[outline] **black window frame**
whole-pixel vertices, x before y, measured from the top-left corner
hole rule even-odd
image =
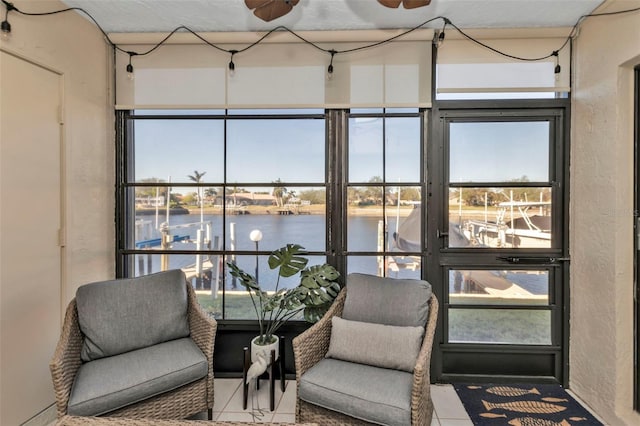
[[[421,121],[421,151],[420,182],[405,183],[420,186],[422,212],[430,212],[422,217],[422,249],[414,254],[421,257],[421,277],[431,282],[442,305],[434,347],[431,379],[437,381],[476,378],[474,374],[452,375],[446,373],[447,364],[463,362],[476,351],[475,358],[483,365],[487,365],[506,354],[525,354],[529,351],[538,357],[531,364],[553,372],[546,380],[568,384],[569,320],[569,283],[568,260],[569,145],[570,102],[566,99],[540,100],[436,101],[431,109],[418,109],[417,113],[400,112],[396,114],[389,110],[380,109],[380,113],[351,112],[346,109],[329,109],[324,111],[326,142],[325,153],[326,221],[328,229],[326,236],[326,251],[311,254],[322,255],[344,275],[347,271],[349,256],[386,256],[392,252],[384,251],[349,251],[347,245],[347,190],[348,186],[397,186],[396,182],[368,183],[348,181],[348,141],[350,117],[371,115],[380,117],[419,116]],[[556,130],[564,142],[555,146],[555,155],[561,155],[562,163],[555,162],[563,176],[561,183],[564,187],[561,198],[554,201],[561,227],[554,230],[559,237],[553,251],[538,252],[534,249],[519,249],[518,254],[548,256],[560,260],[553,267],[544,262],[526,265],[549,270],[550,279],[557,283],[550,298],[561,302],[554,312],[554,321],[562,327],[553,331],[554,347],[536,348],[520,345],[504,345],[446,346],[443,333],[446,328],[443,302],[446,295],[443,290],[444,283],[448,278],[448,269],[453,267],[490,269],[504,264],[496,260],[496,256],[507,256],[505,250],[478,249],[466,254],[458,248],[443,248],[443,240],[446,236],[444,217],[446,210],[443,162],[444,154],[442,118],[452,111],[481,115],[489,111],[497,115],[515,111],[523,117],[539,114],[541,110],[553,111],[562,117],[563,124]],[[126,249],[127,237],[133,231],[123,212],[127,212],[126,188],[137,185],[125,180],[129,170],[127,166],[134,155],[126,141],[133,136],[127,121],[132,119],[153,119],[151,114],[134,117],[132,111],[116,111],[116,247],[115,256],[117,277],[127,277],[127,266],[123,259],[138,251]],[[217,377],[237,377],[238,372],[242,371],[241,350],[255,333],[256,320],[222,319],[218,321],[215,367]],[[289,340],[310,326],[302,321],[291,321],[281,329],[284,336]],[[286,345],[286,372],[290,376],[295,372],[291,347]],[[282,182],[287,186],[319,186],[318,182]],[[243,183],[242,186],[258,186],[273,187],[272,183]],[[239,255],[255,255],[255,251],[235,251]],[[158,119],[172,119],[171,115],[161,114]],[[181,184],[172,186],[200,186],[195,183]],[[273,118],[286,118],[286,115],[276,114]],[[233,119],[241,119],[243,115],[232,115]],[[177,250],[171,250],[170,254],[183,254]],[[220,115],[212,115],[212,119],[222,119]],[[183,114],[173,118],[186,119]],[[244,115],[250,118],[260,118],[253,115]],[[196,120],[207,116],[197,115]],[[154,182],[147,186],[159,186]],[[209,182],[203,186],[214,186]]]
[[[439,273],[428,277],[440,300],[441,307],[434,351],[435,362],[432,366],[432,377],[446,382],[495,380],[495,376],[500,376],[502,381],[540,380],[568,385],[569,335],[569,263],[568,214],[569,198],[570,102],[566,99],[449,101],[434,102],[431,153],[429,165],[433,182],[429,191],[431,211],[441,206],[439,213],[429,218],[430,254],[427,261],[441,266]],[[448,191],[451,184],[448,180],[448,123],[457,120],[473,122],[480,121],[530,121],[537,120],[557,120],[557,124],[550,127],[550,186],[556,189],[553,194],[553,246],[549,249],[523,248],[512,249],[498,248],[468,248],[448,247]],[[469,307],[449,305],[448,299],[449,269],[516,269],[520,268],[548,270],[550,288],[548,309],[552,315],[551,345],[452,343],[447,342],[447,312],[450,307]],[[453,183],[455,187],[528,186],[539,187],[540,183],[475,182],[471,183]],[[473,309],[487,308],[483,305],[474,305]],[[524,306],[520,309],[541,309]],[[498,309],[509,309],[513,306],[506,306]]]

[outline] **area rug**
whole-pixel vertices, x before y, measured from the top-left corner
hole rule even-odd
[[[454,384],[455,389],[464,407],[475,425],[496,426],[500,425],[523,426],[598,426],[603,425],[559,385],[517,384]]]

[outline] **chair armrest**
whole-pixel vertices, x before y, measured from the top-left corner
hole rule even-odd
[[[432,400],[428,397],[430,392],[430,364],[433,342],[436,329],[438,314],[438,301],[435,295],[432,295],[429,301],[429,313],[424,336],[420,351],[417,358],[414,370],[411,402],[412,412],[412,424],[425,424],[426,420],[425,416],[428,410],[428,406]]]
[[[190,283],[187,283],[188,301],[188,314],[191,337],[206,357],[208,362],[208,369],[207,392],[208,396],[207,400],[213,404],[213,358],[215,339],[217,328],[217,324],[216,320],[207,314],[201,307],[198,302],[194,291]]]
[[[80,354],[84,338],[79,328],[76,302],[74,298],[69,304],[66,311],[60,337],[53,356],[50,362],[50,367],[57,407],[57,414],[59,418],[66,414],[71,390],[76,374],[82,363]]]
[[[328,351],[332,327],[331,320],[333,316],[340,316],[342,313],[346,296],[346,288],[343,288],[329,309],[320,320],[304,332],[293,339],[292,344],[293,348],[297,381],[308,370],[325,356]]]

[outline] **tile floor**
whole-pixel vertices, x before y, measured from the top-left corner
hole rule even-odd
[[[275,396],[275,412],[269,412],[268,389],[268,382],[263,380],[259,391],[255,393],[250,392],[247,410],[242,410],[242,396],[241,379],[214,379],[215,399],[213,420],[260,422],[295,422],[295,381],[286,381],[285,393],[281,392],[278,385]],[[452,385],[431,385],[431,391],[435,409],[432,426],[472,426],[473,424],[463,407]],[[252,400],[254,409],[252,410]]]

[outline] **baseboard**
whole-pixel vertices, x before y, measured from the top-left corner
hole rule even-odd
[[[580,404],[591,414],[599,421],[603,424],[607,424],[597,413],[593,411],[589,405],[587,404],[570,389],[565,389],[566,392],[570,395]]]
[[[57,413],[56,404],[51,405],[33,417],[22,424],[21,426],[49,426],[54,424],[57,419]]]

